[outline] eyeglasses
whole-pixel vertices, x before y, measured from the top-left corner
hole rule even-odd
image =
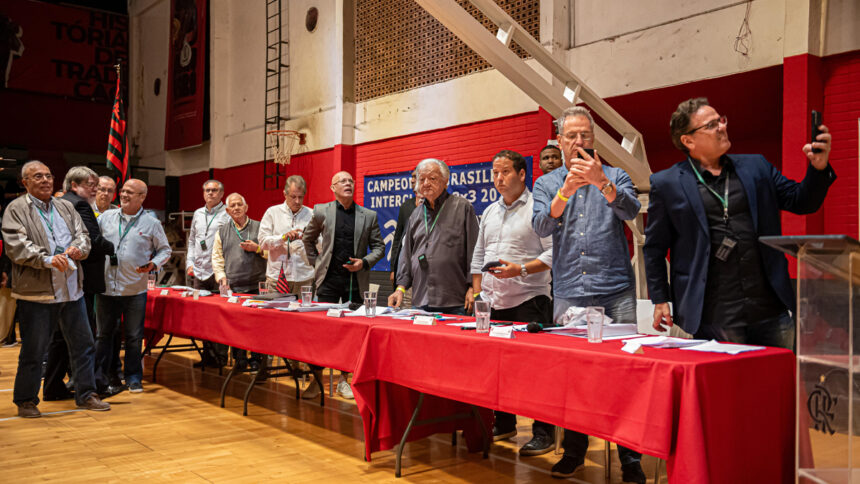
[[[204,193],[216,193],[220,191],[222,189],[218,188],[206,188],[205,190],[204,188]]]
[[[112,188],[100,187],[98,189],[97,187],[97,192],[102,193],[114,193],[115,191],[116,190]]]
[[[139,194],[145,193],[143,192],[135,192],[131,190],[127,189],[122,189],[120,192],[120,194],[129,195],[129,196]]]
[[[342,179],[337,181],[333,184],[349,185],[353,185],[355,183],[354,180],[350,179]]]
[[[713,131],[717,129],[721,125],[727,125],[727,116],[721,116],[720,118],[714,119],[707,123],[690,130],[683,134],[687,135],[691,135],[698,130]]]
[[[583,142],[593,140],[594,136],[593,132],[587,131],[581,132],[569,132],[564,134],[563,137],[567,140],[572,142],[576,140],[581,137]]]
[[[38,182],[40,182],[44,180],[51,181],[54,179],[54,176],[51,174],[36,173],[36,174],[25,177],[34,180]]]
[[[97,186],[97,183],[95,182],[87,182],[81,184],[82,186],[88,188],[92,188]]]

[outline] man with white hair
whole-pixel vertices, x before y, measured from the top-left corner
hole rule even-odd
[[[90,241],[80,216],[68,201],[51,197],[54,178],[47,166],[37,161],[31,161],[22,166],[22,179],[28,193],[11,202],[3,215],[2,228],[5,249],[13,265],[12,296],[17,299],[22,343],[13,393],[13,401],[18,407],[18,415],[27,418],[41,417],[38,397],[42,364],[54,327],[60,326],[71,356],[76,402],[79,408],[101,411],[109,410],[111,405],[101,401],[96,393],[93,370],[93,336],[88,324],[83,296],[83,275],[74,262],[86,258],[90,250]]]
[[[415,210],[410,217],[403,239],[396,280],[397,288],[389,298],[389,305],[399,307],[408,288],[413,288],[412,303],[415,308],[452,314],[464,314],[471,311],[473,296],[470,265],[479,230],[478,222],[473,206],[464,198],[447,193],[450,171],[445,163],[437,159],[430,158],[422,161],[417,166],[419,191],[424,198],[423,206]]]
[[[108,210],[119,208],[118,205],[112,203],[115,197],[116,191],[116,183],[110,176],[102,176],[98,178],[98,182],[95,199],[91,204],[92,209],[97,217]]]
[[[314,286],[314,268],[308,259],[302,239],[302,233],[314,214],[309,207],[302,205],[307,190],[305,180],[299,175],[293,175],[287,178],[284,189],[285,202],[268,208],[260,221],[259,240],[264,250],[268,251],[268,260],[265,278],[271,287],[275,287],[282,270],[291,293],[299,294],[302,286]]]

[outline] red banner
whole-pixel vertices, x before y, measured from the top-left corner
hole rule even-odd
[[[0,87],[53,94],[108,103],[113,100],[116,77],[114,68],[117,58],[128,59],[128,18],[122,15],[26,0],[4,0],[0,6]]]
[[[171,17],[168,86],[167,97],[167,111],[165,135],[165,150],[179,149],[201,144],[204,138],[205,106],[207,40],[206,35],[207,9],[208,0],[171,0]]]

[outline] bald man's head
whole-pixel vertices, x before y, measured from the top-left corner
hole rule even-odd
[[[351,204],[353,200],[354,190],[354,185],[355,183],[350,173],[342,171],[337,173],[333,176],[331,188],[337,200],[343,205],[348,208]]]
[[[133,215],[139,212],[146,197],[148,189],[145,183],[141,180],[132,178],[125,182],[120,193],[120,200],[123,213]]]

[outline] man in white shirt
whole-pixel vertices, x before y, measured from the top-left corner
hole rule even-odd
[[[552,302],[550,298],[550,270],[552,263],[552,237],[538,237],[532,226],[533,198],[525,184],[526,161],[521,154],[505,149],[493,157],[493,182],[501,197],[498,201],[488,206],[481,219],[478,237],[471,264],[473,298],[488,301],[491,307],[491,320],[523,322],[535,322],[545,325],[552,325]],[[533,421],[533,438],[520,449],[520,455],[540,455],[550,451],[554,443],[554,426],[543,422]],[[494,441],[516,436],[516,416],[507,412],[495,411]],[[486,263],[499,264],[486,270],[487,276],[482,275]]]
[[[224,195],[224,185],[218,180],[209,180],[203,184],[203,193],[205,205],[194,212],[190,229],[187,239],[186,272],[189,277],[193,278],[193,287],[197,289],[204,289],[214,292],[218,292],[218,284],[215,278],[211,259],[215,236],[223,224],[230,220],[221,201]],[[203,340],[204,352],[203,360],[195,363],[195,367],[210,366],[218,368],[226,364],[228,346]]]
[[[271,288],[275,287],[282,269],[288,282],[290,292],[300,294],[301,286],[314,286],[314,267],[309,262],[302,240],[302,233],[312,218],[314,212],[302,203],[307,190],[305,181],[300,175],[294,175],[287,178],[284,190],[285,203],[273,206],[267,209],[260,222],[259,238],[262,249],[268,251],[266,278]]]

